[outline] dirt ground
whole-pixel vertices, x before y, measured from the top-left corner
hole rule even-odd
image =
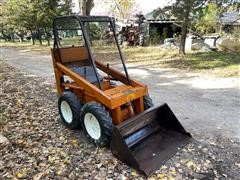
[[[105,178],[112,179],[145,179],[136,172],[113,157],[108,149],[97,149],[87,142],[81,130],[71,131],[65,128],[60,122],[56,106],[57,98],[55,94],[50,56],[12,49],[1,48],[2,61],[0,63],[0,97],[1,101],[0,118],[0,133],[6,140],[0,143],[0,179],[14,178],[57,179],[101,179]],[[239,80],[235,78],[216,78],[178,71],[173,72],[169,69],[146,69],[137,64],[129,64],[129,70],[130,74],[148,84],[155,103],[167,102],[184,126],[194,137],[191,143],[181,150],[152,176],[153,179],[238,179],[240,170],[239,154],[240,150],[239,135]],[[12,68],[8,64],[19,69]]]

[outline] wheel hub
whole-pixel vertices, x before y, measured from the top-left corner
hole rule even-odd
[[[65,121],[70,124],[72,122],[73,118],[73,114],[70,106],[68,102],[64,100],[61,102],[60,108],[61,112],[61,113]]]
[[[99,123],[96,117],[91,113],[86,113],[84,117],[84,124],[87,132],[92,138],[96,140],[100,138],[101,134],[101,128]]]

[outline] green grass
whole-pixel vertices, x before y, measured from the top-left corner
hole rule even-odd
[[[195,71],[212,74],[218,76],[228,77],[233,76],[238,77],[240,72],[240,53],[234,52],[199,52],[197,53],[191,53],[171,61],[167,61],[166,64],[171,67],[179,68],[183,69],[187,69],[191,71]]]

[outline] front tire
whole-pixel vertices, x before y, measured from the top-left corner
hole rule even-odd
[[[81,112],[81,124],[85,134],[89,141],[93,143],[95,146],[100,147],[107,147],[110,145],[112,133],[112,119],[110,116],[108,111],[100,104],[93,102],[84,105]]]
[[[80,127],[80,118],[81,104],[76,95],[69,91],[66,91],[59,97],[58,104],[59,113],[62,121],[66,127],[67,127],[70,129],[76,129]]]

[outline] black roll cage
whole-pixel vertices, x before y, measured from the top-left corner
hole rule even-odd
[[[106,16],[82,16],[72,15],[70,16],[63,16],[55,17],[53,21],[53,30],[54,40],[54,44],[53,48],[56,49],[60,59],[61,61],[61,53],[59,49],[60,41],[60,39],[58,35],[58,30],[62,30],[57,28],[57,21],[61,19],[77,19],[81,28],[83,37],[89,56],[89,60],[94,70],[95,76],[96,76],[99,88],[102,90],[101,84],[99,78],[97,74],[97,69],[90,46],[89,37],[88,38],[88,33],[86,33],[86,29],[84,27],[85,22],[109,22],[112,30],[113,30],[113,34],[117,47],[120,57],[124,70],[129,86],[131,83],[128,72],[126,66],[124,57],[119,44],[117,40],[116,34],[115,27],[114,19],[110,17]]]

